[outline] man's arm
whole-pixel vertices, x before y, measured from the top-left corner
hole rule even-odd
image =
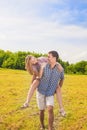
[[[59,86],[62,87],[64,80],[65,79],[61,79],[59,82]]]

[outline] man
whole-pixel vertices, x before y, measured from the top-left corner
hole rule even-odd
[[[58,69],[58,63],[57,61],[59,57],[57,52],[55,51],[50,51],[48,54],[48,59],[49,63],[43,68],[42,69],[42,76],[40,80],[40,83],[37,90],[37,100],[38,106],[40,110],[40,118],[41,126],[44,130],[44,111],[47,106],[48,114],[48,130],[52,130],[54,118],[53,108],[54,104],[54,94],[58,86],[58,83],[61,87],[62,86],[64,77],[64,71],[60,72]]]

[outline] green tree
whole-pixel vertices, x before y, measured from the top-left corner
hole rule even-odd
[[[76,73],[76,71],[74,65],[75,64],[69,64],[71,65],[67,66],[66,71],[68,73]]]
[[[25,69],[25,58],[27,54],[28,53],[24,52],[18,51],[20,52],[16,53],[16,69]]]
[[[87,64],[85,67],[85,74],[87,74]]]
[[[10,68],[14,69],[16,64],[16,59],[15,54],[11,54],[6,60],[5,59],[2,65],[3,68]]]
[[[4,50],[0,50],[0,68],[2,65],[4,60],[5,54]]]
[[[75,65],[75,69],[77,73],[85,74],[85,66],[87,65],[87,61],[79,61],[81,62],[77,62]]]
[[[67,72],[67,67],[69,66],[69,62],[67,62],[69,61],[65,62],[60,59],[58,61],[63,67],[66,74]]]

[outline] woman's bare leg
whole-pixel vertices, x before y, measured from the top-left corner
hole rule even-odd
[[[59,104],[59,107],[60,109],[63,108],[62,97],[61,89],[59,85],[56,90],[56,94],[57,100]]]
[[[39,84],[39,80],[34,80],[30,87],[29,91],[28,92],[27,98],[25,102],[22,107],[24,108],[28,107],[29,104],[34,93]]]
[[[66,113],[65,113],[62,100],[62,96],[61,87],[59,85],[56,90],[56,94],[57,100],[59,105],[60,113],[62,116],[65,116]]]

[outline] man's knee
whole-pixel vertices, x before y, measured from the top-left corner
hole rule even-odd
[[[48,112],[51,113],[53,113],[53,106],[48,106],[47,109],[48,107]]]
[[[44,114],[44,110],[40,110],[40,115],[43,114]]]

